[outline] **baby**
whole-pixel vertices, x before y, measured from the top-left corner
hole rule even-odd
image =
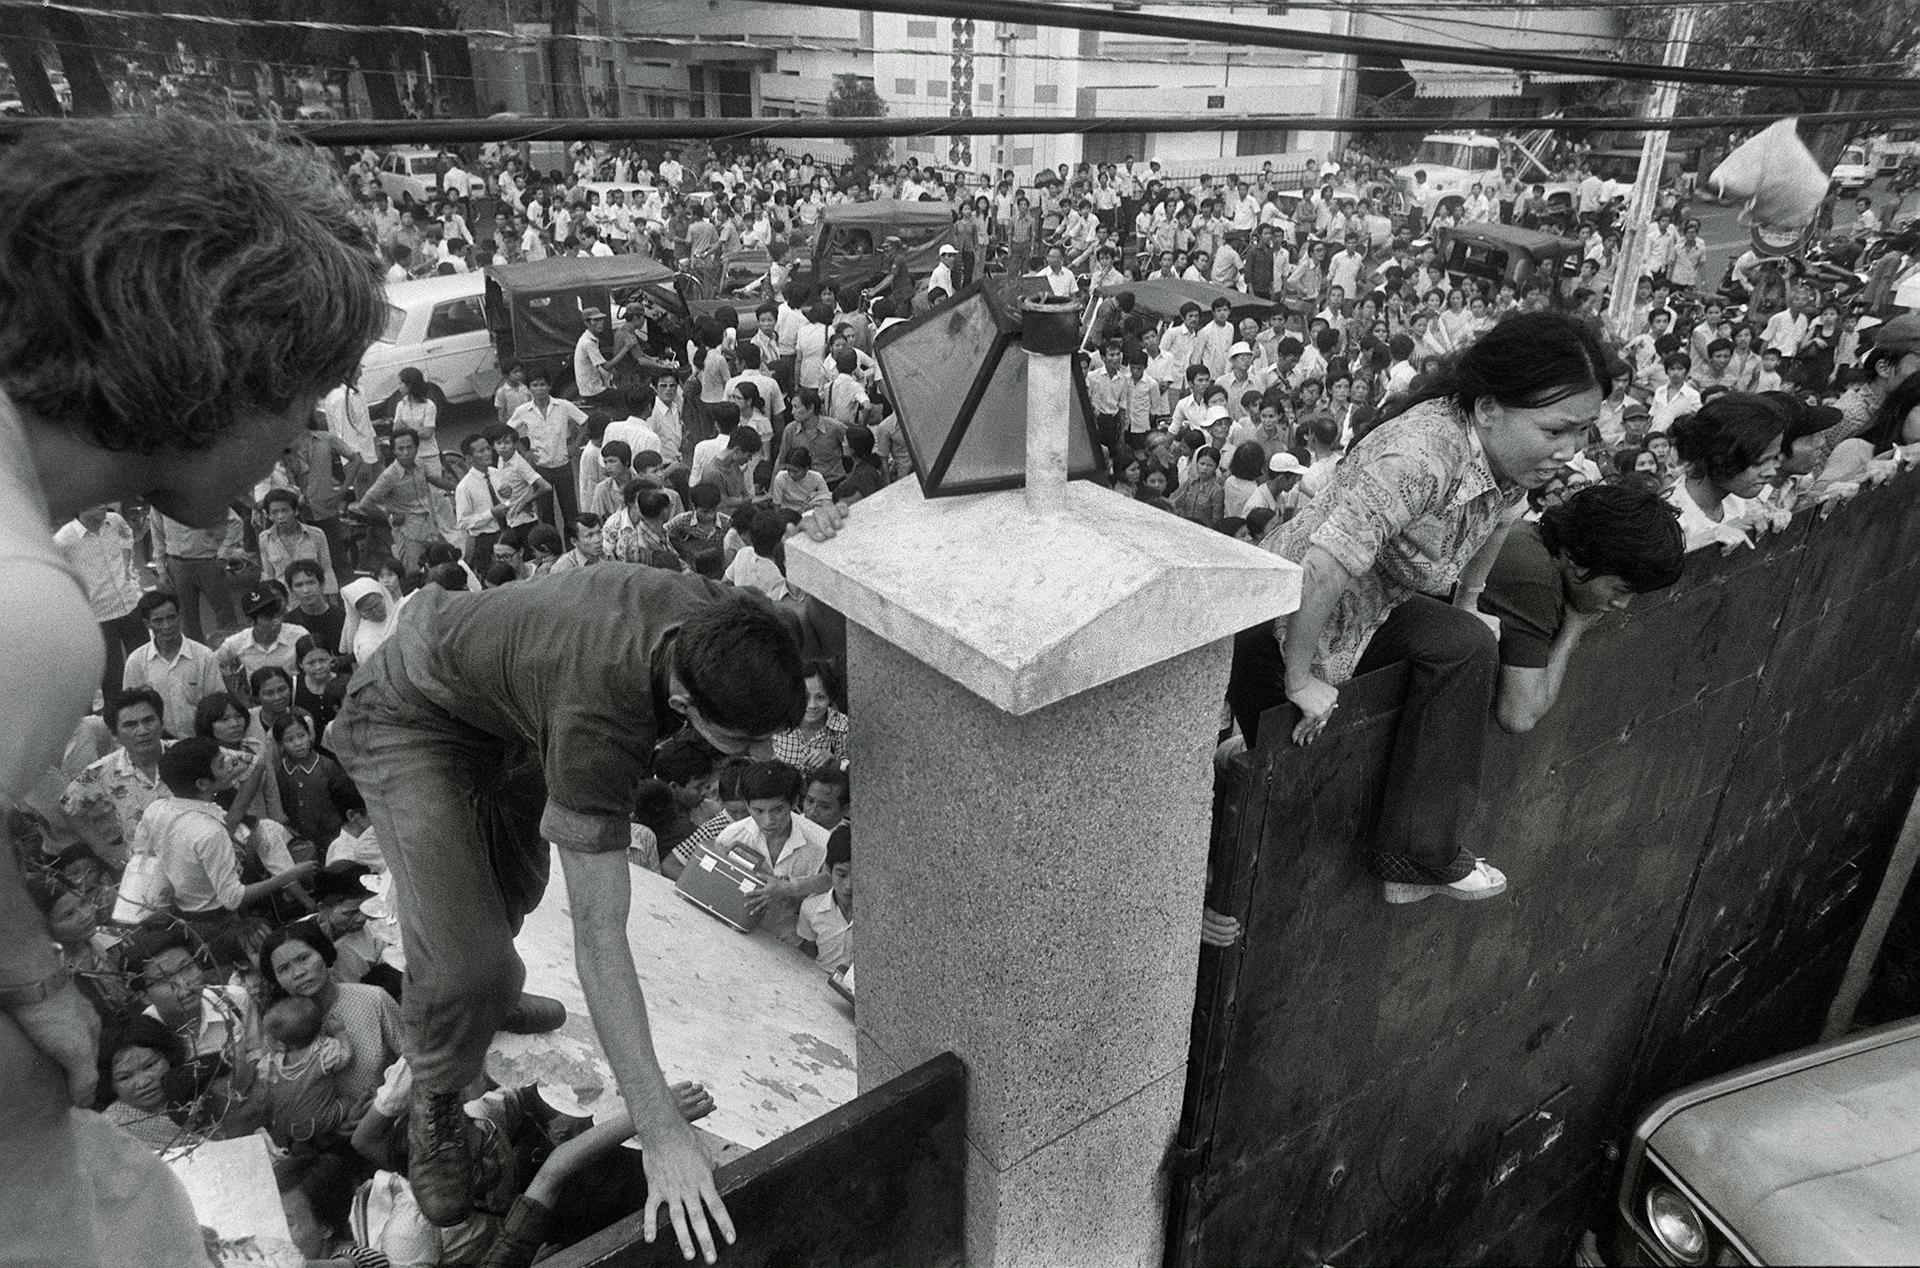
[[[287,997],[268,1007],[262,1023],[275,1048],[260,1060],[261,1086],[274,1139],[283,1146],[314,1140],[349,1126],[348,1107],[342,1100],[337,1077],[351,1065],[352,1055],[347,1043],[335,1033],[323,1033],[323,1012],[311,998]]]

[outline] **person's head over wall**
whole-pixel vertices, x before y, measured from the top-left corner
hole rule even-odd
[[[797,727],[804,718],[807,699],[800,633],[792,617],[756,595],[738,592],[722,597],[685,621],[674,638],[671,703],[708,742],[724,754],[744,752],[754,741]]]
[[[305,147],[225,124],[170,115],[47,123],[9,148],[0,181],[0,384],[33,423],[62,430],[92,449],[156,457],[147,470],[158,509],[191,522],[207,522],[224,510],[229,474],[255,475],[303,428],[319,396],[352,377],[385,316],[380,263],[347,193],[323,161]]]
[[[1553,477],[1578,452],[1616,378],[1614,361],[1593,325],[1560,311],[1510,313],[1461,351],[1441,362],[1404,400],[1389,406],[1374,431],[1419,405],[1438,400],[1450,401],[1477,433],[1495,475],[1522,488],[1537,488]]]
[[[1674,584],[1681,576],[1686,542],[1674,508],[1654,492],[1629,484],[1597,483],[1579,489],[1543,513],[1539,522],[1540,538],[1550,554],[1568,561],[1579,574],[1575,582],[1617,577],[1631,593],[1648,593]]]
[[[1689,475],[1704,478],[1739,496],[1754,496],[1759,489],[1746,487],[1762,482],[1755,472],[1777,463],[1785,433],[1793,418],[1794,402],[1777,394],[1727,393],[1703,405],[1696,413],[1677,418],[1667,430],[1675,453]]]

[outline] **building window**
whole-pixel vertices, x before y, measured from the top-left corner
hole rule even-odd
[[[1012,149],[1009,165],[1017,167],[1023,167],[1032,165],[1034,158],[1034,151],[1032,146],[1016,147]]]
[[[938,22],[931,20],[915,20],[909,19],[906,25],[906,34],[909,39],[931,39],[938,38]]]
[[[1246,156],[1290,153],[1293,148],[1291,131],[1283,129],[1242,129],[1237,134],[1237,156]]]
[[[1225,95],[1209,95],[1206,100],[1206,108],[1212,110],[1221,109],[1225,108]]]
[[[909,78],[895,78],[894,83],[894,91],[896,96],[911,96],[915,94],[916,88],[916,80]]]
[[[1052,84],[1040,84],[1035,86],[1034,93],[1034,103],[1039,104],[1056,104],[1058,99],[1057,86]]]
[[[929,79],[926,85],[926,95],[931,98],[944,98],[948,96],[949,89],[947,81]]]
[[[995,101],[995,87],[989,83],[980,83],[977,89],[977,98],[980,103],[990,104]]]

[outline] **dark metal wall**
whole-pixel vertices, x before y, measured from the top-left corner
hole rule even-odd
[[[717,1170],[716,1184],[739,1234],[734,1245],[720,1249],[719,1265],[743,1268],[959,1268],[963,1242],[965,1071],[959,1059],[948,1052]],[[642,1215],[635,1214],[542,1262],[550,1268],[632,1268],[683,1263],[671,1229],[665,1222],[652,1245],[642,1240]]]
[[[1211,904],[1245,924],[1239,948],[1204,954],[1168,1255],[1178,1265],[1561,1262],[1610,1174],[1604,1151],[1651,1096],[1748,1060],[1814,1040],[1920,772],[1920,475],[1908,475],[1816,523],[1807,515],[1751,552],[1695,554],[1680,585],[1607,620],[1583,643],[1555,711],[1528,736],[1498,736],[1488,758],[1480,849],[1509,874],[1510,893],[1493,903],[1387,906],[1358,863],[1405,687],[1399,667],[1350,683],[1336,724],[1308,751],[1287,744],[1290,717],[1229,774],[1214,850]]]

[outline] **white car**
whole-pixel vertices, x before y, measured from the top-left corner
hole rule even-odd
[[[1874,170],[1869,162],[1866,150],[1859,145],[1849,145],[1842,152],[1830,175],[1831,185],[1842,191],[1856,190],[1868,186],[1874,178]]]
[[[443,177],[439,170],[443,152],[421,148],[395,148],[382,157],[378,166],[378,180],[394,205],[402,208],[429,202],[444,190],[468,196],[484,195],[486,187],[484,179],[466,172],[456,165],[450,167]]]
[[[390,283],[386,286],[387,316],[383,330],[364,355],[360,372],[360,388],[370,403],[379,403],[397,389],[399,371],[410,366],[418,367],[429,381],[438,384],[451,404],[491,398],[500,381],[497,358],[484,316],[484,273],[473,272]]]

